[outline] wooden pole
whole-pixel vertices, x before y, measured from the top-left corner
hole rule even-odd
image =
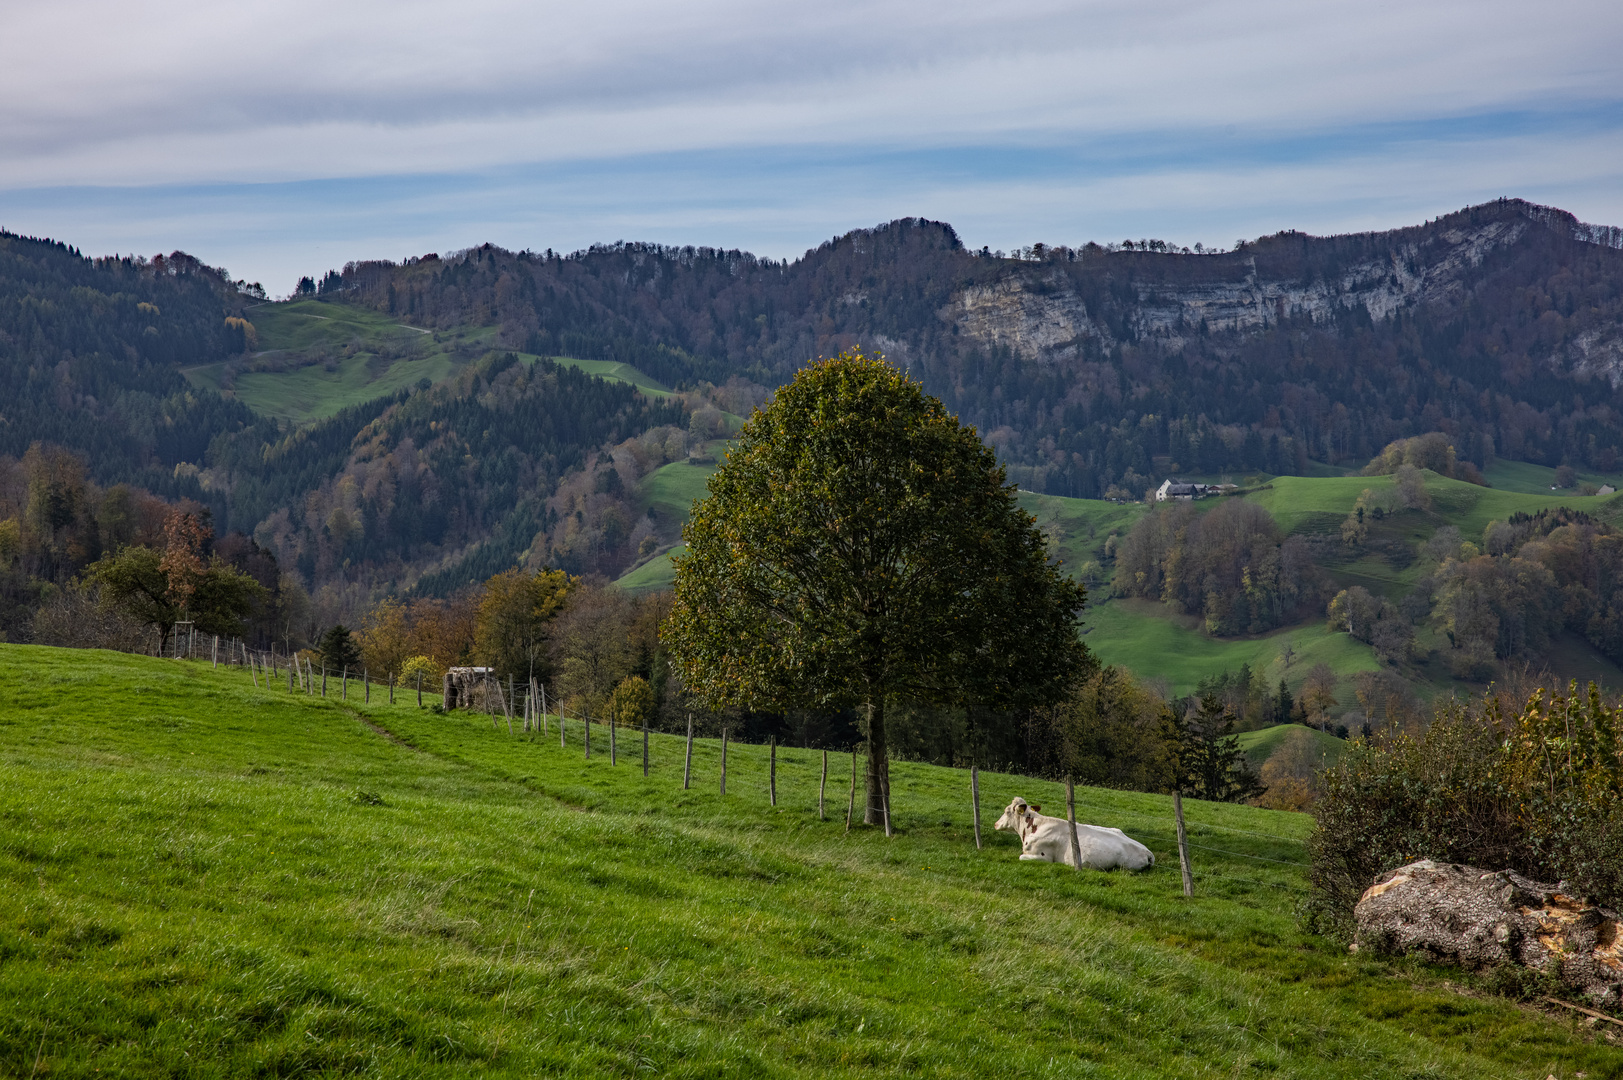
[[[363,669],[364,702],[369,705],[370,699],[370,691],[369,670],[364,668]]]
[[[259,689],[256,670],[255,666],[250,658],[249,668],[252,681],[255,689]],[[267,677],[267,689],[268,687],[268,675]]]
[[[532,678],[532,682],[539,696],[541,711],[542,734],[546,735],[550,734],[548,727],[548,719],[544,685],[539,679]]]
[[[826,820],[825,809],[825,795],[828,772],[828,752],[825,748],[822,752],[822,766],[819,790],[818,811],[820,820]]]
[[[391,671],[388,681],[388,702],[391,706],[395,704],[395,687],[397,675]]]
[[[971,773],[971,785],[974,837],[977,849],[982,850],[981,820],[978,781],[978,764],[972,760]]]
[[[608,720],[610,735],[611,766],[617,766],[617,753],[616,748],[617,744],[616,733],[617,725],[615,711],[611,702]]]
[[[516,703],[514,696],[514,683],[513,676],[510,672],[508,680],[508,690],[507,697],[503,704],[506,716],[509,735],[512,736],[513,732],[512,724]]]
[[[287,672],[288,682],[288,689],[291,694],[294,689],[293,667],[290,665]]]
[[[321,695],[324,699],[327,695],[327,666],[324,659],[322,672],[321,685]]]
[[[491,682],[488,670],[484,675],[483,681],[486,693],[486,700],[487,710],[492,720],[493,731],[498,729],[495,714],[495,708],[491,701],[490,684]],[[498,696],[499,694],[499,682],[498,684]]]
[[[584,741],[585,759],[589,761],[591,750],[591,718],[589,714],[585,714],[583,718],[584,726]]]
[[[212,664],[214,669],[217,669],[218,665],[219,639],[219,635],[214,635],[212,655]]]
[[[850,793],[844,831],[849,832],[852,822],[855,800],[857,773],[857,755],[854,747],[852,752],[852,765]]]
[[[643,774],[646,779],[649,775],[650,768],[649,751],[649,727],[646,712],[643,719],[642,731],[643,741]]]
[[[725,795],[726,791],[728,729],[724,725],[722,733],[721,754],[720,785],[720,794]]]
[[[422,694],[422,673],[420,669],[416,674],[416,689],[417,705],[420,710],[423,707]]]
[[[343,666],[341,676],[341,700],[347,701],[347,664]]]
[[[893,835],[890,808],[890,794],[888,780],[888,767],[889,761],[887,760],[885,769],[880,778],[880,785],[885,833],[887,839]]]
[[[1080,873],[1082,867],[1081,851],[1076,819],[1074,785],[1072,774],[1066,774],[1067,819],[1069,824],[1070,846],[1074,868]]]
[[[693,718],[690,710],[688,717],[683,789],[688,790],[690,786],[693,743]]]
[[[1176,821],[1177,838],[1182,876],[1183,892],[1186,897],[1192,897],[1193,886],[1191,869],[1189,859],[1185,825],[1181,802],[1181,792],[1175,788],[1173,795],[1173,803]]]
[[[776,784],[776,741],[775,734],[769,737],[769,795],[770,805],[775,807],[777,803]]]

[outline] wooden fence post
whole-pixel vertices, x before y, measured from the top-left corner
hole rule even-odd
[[[511,672],[508,679],[508,690],[506,699],[503,703],[510,737],[513,733],[512,723],[517,701],[514,696],[514,680]]]
[[[649,775],[650,767],[649,727],[646,713],[643,720],[642,734],[643,736],[643,774],[646,779]]]
[[[880,790],[884,820],[885,834],[888,839],[893,835],[890,807],[890,794],[888,780],[889,762],[888,758],[880,778]]]
[[[420,710],[423,706],[422,695],[422,673],[420,669],[416,674],[416,688],[417,706]]]
[[[971,787],[973,810],[973,818],[974,836],[977,850],[982,850],[981,817],[979,798],[978,775],[978,763],[972,760],[971,775]]]
[[[776,784],[776,738],[774,734],[769,737],[769,797],[770,805],[775,807],[777,803]]]
[[[857,753],[853,746],[852,755],[852,768],[850,788],[850,794],[845,822],[845,832],[849,832],[852,822],[855,800],[857,773]]]
[[[343,666],[341,674],[341,700],[347,701],[347,664]]]
[[[212,663],[213,668],[217,669],[218,665],[219,637],[216,633],[213,640]]]
[[[250,658],[249,668],[252,682],[255,689],[258,690],[259,688],[255,666]],[[267,678],[267,689],[268,687],[268,676]]]
[[[615,712],[611,699],[608,722],[610,737],[611,766],[617,766],[617,744],[616,731],[617,725]]]
[[[1080,845],[1076,819],[1073,775],[1067,773],[1066,780],[1067,815],[1069,824],[1070,846],[1074,869],[1080,872],[1082,868]]]
[[[322,672],[321,685],[321,695],[324,699],[327,695],[327,666],[324,659]]]
[[[721,755],[720,784],[720,794],[725,796],[726,790],[728,729],[725,725],[722,732]]]
[[[589,713],[583,715],[584,731],[584,741],[585,759],[589,761],[591,752],[591,718]]]
[[[363,670],[364,703],[369,704],[370,700],[370,693],[369,670],[364,668]]]
[[[693,718],[690,710],[687,717],[688,721],[683,786],[684,791],[690,788],[693,741]]]
[[[395,704],[395,687],[397,675],[390,671],[388,685],[388,702],[391,706]]]
[[[826,748],[822,752],[822,766],[819,790],[818,810],[820,820],[826,820],[825,809],[825,795],[828,772],[828,752]]]
[[[1179,854],[1182,876],[1183,892],[1186,897],[1192,897],[1192,876],[1189,859],[1185,825],[1181,802],[1181,792],[1175,787],[1173,794],[1173,803],[1175,815]]]

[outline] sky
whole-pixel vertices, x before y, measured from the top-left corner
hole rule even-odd
[[[1148,238],[1221,246],[1290,227],[1318,234],[1399,227],[1504,195],[1559,206],[1594,224],[1623,224],[1623,5],[1616,1],[1208,0],[743,3],[739,0],[429,3],[56,0],[0,4],[0,228],[67,241],[89,254],[187,252],[284,296],[300,277],[369,257],[395,259],[480,245],[567,251],[618,239],[737,248],[790,259],[834,235],[908,215],[947,221],[976,249]]]

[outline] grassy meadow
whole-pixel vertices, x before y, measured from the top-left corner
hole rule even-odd
[[[638,1076],[1471,1077],[1623,1077],[1623,1050],[1570,1020],[1479,993],[1458,972],[1356,956],[1297,927],[1305,816],[1188,802],[1197,896],[1181,897],[1167,799],[1115,791],[1079,790],[1079,817],[1122,827],[1155,849],[1160,865],[1138,876],[1018,862],[1015,839],[989,830],[985,851],[974,849],[964,773],[900,763],[893,782],[898,835],[842,824],[851,758],[832,754],[828,821],[816,816],[820,754],[780,750],[778,807],[768,805],[763,747],[731,747],[727,795],[718,793],[718,744],[697,743],[692,791],[681,790],[681,740],[655,736],[651,777],[641,776],[638,739],[624,731],[616,766],[601,727],[586,761],[579,726],[532,741],[480,716],[316,697],[253,687],[244,671],[98,652],[0,645],[0,1074],[20,1076]],[[982,797],[987,826],[1013,794],[1061,807],[1056,785],[987,773]]]
[[[496,348],[496,327],[464,327],[435,331],[409,326],[383,313],[334,301],[308,299],[256,306],[246,313],[258,332],[260,348],[254,358],[280,360],[284,370],[239,371],[240,361],[230,360],[186,369],[184,373],[194,386],[229,391],[256,413],[300,424],[330,417],[346,407],[398,392],[425,379],[440,382]],[[619,362],[556,357],[555,361],[612,381],[633,385],[650,398],[668,396],[672,390],[631,365]],[[517,353],[526,363],[538,359],[533,354]]]

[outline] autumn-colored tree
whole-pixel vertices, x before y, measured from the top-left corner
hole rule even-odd
[[[597,715],[603,711],[613,690],[632,670],[635,654],[630,634],[635,612],[634,603],[618,589],[578,587],[572,593],[551,634],[551,645],[557,665],[558,690],[577,707]]]
[[[404,664],[412,655],[411,648],[412,644],[406,604],[395,598],[387,598],[375,606],[364,618],[363,626],[356,635],[365,667],[383,680],[401,674]]]
[[[709,708],[860,710],[868,742],[867,822],[883,821],[889,788],[885,711],[890,701],[1017,708],[1060,701],[1088,662],[1076,628],[1086,591],[1048,562],[1043,535],[1018,505],[992,450],[916,383],[879,356],[849,352],[806,368],[748,421],[684,531],[689,553],[676,560],[675,604],[665,634],[688,690]]]
[[[643,723],[652,721],[655,703],[652,689],[647,681],[639,676],[633,675],[623,680],[615,689],[611,695],[608,707],[609,715],[619,724],[629,727],[640,727]]]
[[[194,515],[180,510],[173,510],[166,518],[163,531],[164,547],[159,566],[166,579],[169,598],[180,607],[186,607],[196,586],[207,569],[203,551],[213,532]]]
[[[1339,703],[1335,690],[1338,676],[1326,663],[1318,662],[1311,668],[1299,694],[1299,700],[1310,718],[1318,722],[1323,722],[1331,709]]]
[[[532,676],[551,679],[546,642],[549,625],[562,609],[573,580],[561,570],[547,570],[531,573],[521,569],[513,569],[490,578],[486,583],[478,608],[475,641],[476,654],[484,664],[494,668],[499,676],[528,680]]]

